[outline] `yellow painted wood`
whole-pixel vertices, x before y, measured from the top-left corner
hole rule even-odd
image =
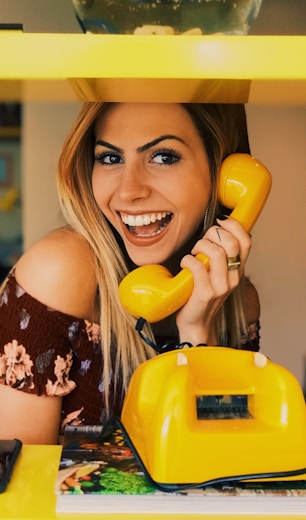
[[[0,80],[18,81],[22,98],[35,99],[35,90],[40,92],[40,97],[50,98],[54,89],[54,98],[120,101],[178,101],[273,102],[271,90],[277,93],[277,103],[306,102],[306,36],[151,36],[76,34],[45,34],[2,31],[0,35],[1,62],[0,71]],[[35,81],[49,81],[44,93],[35,88]],[[0,87],[0,94],[4,98],[9,89]]]

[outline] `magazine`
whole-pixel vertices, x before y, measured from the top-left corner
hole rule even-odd
[[[197,514],[201,513],[228,514],[274,514],[306,515],[306,481],[288,481],[262,482],[248,481],[236,483],[226,482],[221,485],[209,486],[201,488],[183,487],[168,492],[151,479],[136,452],[119,418],[114,417],[103,430],[101,426],[75,427],[67,427],[65,433],[62,454],[56,482],[57,512],[94,513],[146,513]]]

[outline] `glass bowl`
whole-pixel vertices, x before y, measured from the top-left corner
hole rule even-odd
[[[163,35],[186,34],[205,35],[214,34],[237,35],[247,35],[259,12],[263,0],[72,0],[75,13],[83,32],[106,34],[148,34]]]

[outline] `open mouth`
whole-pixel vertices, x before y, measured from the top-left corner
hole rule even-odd
[[[122,221],[127,227],[130,233],[138,237],[153,237],[159,234],[167,227],[171,220],[174,214],[167,212],[159,212],[157,213],[153,213],[138,215],[131,215],[120,213]]]

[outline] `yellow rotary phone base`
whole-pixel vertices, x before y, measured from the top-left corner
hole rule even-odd
[[[194,347],[189,349],[178,350],[163,354],[140,365],[132,377],[124,403],[121,419],[148,472],[155,481],[162,484],[179,484],[198,483],[217,478],[239,475],[290,471],[306,468],[306,411],[304,397],[298,382],[290,372],[266,358],[263,354],[222,347]],[[306,479],[306,475],[288,478]]]

